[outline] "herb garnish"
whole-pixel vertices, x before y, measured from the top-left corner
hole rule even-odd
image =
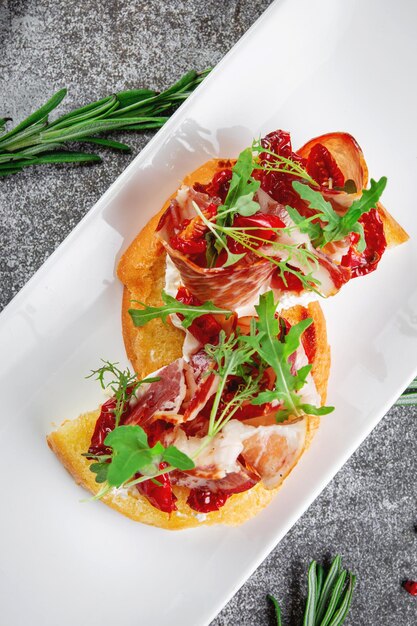
[[[246,400],[252,400],[259,391],[259,387],[262,371],[257,376],[253,376],[253,366],[255,362],[251,359],[256,350],[245,341],[242,335],[232,333],[228,339],[221,330],[218,345],[207,344],[204,349],[208,355],[216,364],[216,373],[220,378],[220,382],[216,392],[209,420],[208,437],[212,438],[227,424],[241,405]],[[219,412],[222,396],[228,382],[231,376],[239,376],[243,381],[233,396]],[[254,330],[254,324],[251,329]]]
[[[357,248],[359,252],[364,251],[366,245],[362,223],[358,221],[363,214],[375,208],[386,186],[387,178],[383,176],[377,183],[371,178],[370,189],[363,190],[362,196],[353,202],[344,215],[339,215],[333,208],[330,202],[326,201],[321,193],[298,181],[294,181],[292,185],[301,198],[309,203],[310,207],[318,212],[308,219],[300,215],[297,210],[289,206],[286,207],[290,216],[298,226],[301,232],[308,234],[313,244],[316,248],[324,246],[333,241],[339,241],[351,233],[357,233],[359,237]],[[318,218],[321,223],[317,222]]]
[[[107,435],[104,444],[112,450],[112,455],[102,456],[85,455],[98,461],[89,467],[96,475],[96,483],[107,483],[95,498],[100,498],[113,487],[129,487],[177,469],[185,471],[192,469],[199,455],[226,425],[245,401],[257,405],[279,400],[276,417],[277,422],[286,420],[289,416],[300,417],[305,414],[324,415],[332,411],[333,407],[316,407],[303,402],[301,397],[297,395],[306,382],[311,366],[307,365],[293,373],[289,359],[299,348],[302,334],[313,321],[309,319],[292,326],[287,333],[280,332],[279,323],[275,316],[276,308],[272,291],[260,296],[260,303],[256,308],[259,318],[251,320],[250,335],[242,335],[238,330],[227,336],[222,329],[217,345],[206,344],[205,351],[214,364],[211,374],[219,377],[219,382],[211,408],[207,435],[191,459],[174,446],[165,447],[159,442],[149,448],[146,432],[141,427],[120,425]],[[104,388],[103,376],[108,370],[118,376],[112,388],[116,398],[120,398],[119,421],[132,387],[155,379],[138,380],[127,370],[123,372],[112,364],[105,362],[105,366],[94,372]],[[275,388],[269,391],[262,391],[262,378],[267,367],[272,367],[276,375]],[[224,395],[231,378],[240,379],[230,398],[225,402]],[[200,314],[205,314],[200,308],[187,305],[191,318],[190,322]],[[170,313],[160,307],[158,311],[152,311],[150,319],[166,316]],[[161,462],[169,464],[160,469]],[[138,471],[142,476],[133,478]]]
[[[257,256],[267,260],[278,268],[281,277],[286,285],[286,273],[292,274],[298,277],[304,288],[317,292],[317,286],[321,283],[313,275],[314,269],[318,267],[317,256],[303,245],[298,246],[287,244],[278,241],[262,238],[250,232],[264,230],[269,232],[273,231],[278,237],[284,232],[288,232],[290,228],[278,228],[257,226],[251,227],[222,226],[216,222],[216,217],[207,219],[194,201],[193,206],[197,214],[202,220],[212,234],[216,242],[227,252],[227,259],[222,267],[227,267],[236,263],[246,255],[246,253],[236,254],[231,251],[227,244],[227,237],[230,237]],[[269,246],[274,250],[278,251],[283,255],[281,259],[266,254],[262,249],[263,244]],[[299,264],[305,268],[305,272],[296,268],[293,264]]]
[[[128,311],[135,326],[142,327],[152,320],[160,317],[165,323],[169,315],[180,314],[183,318],[181,322],[184,328],[188,328],[196,318],[206,314],[220,314],[225,315],[227,320],[233,313],[229,310],[219,308],[210,301],[205,302],[201,305],[196,305],[184,304],[168,294],[163,290],[161,294],[164,305],[157,307],[147,305],[139,301],[134,301],[144,307],[143,309],[129,309]]]
[[[333,411],[334,407],[325,406],[317,407],[303,402],[302,397],[296,394],[305,384],[307,377],[311,370],[312,365],[305,365],[293,373],[290,358],[297,350],[301,341],[301,335],[312,323],[312,319],[303,320],[294,325],[280,337],[279,322],[275,315],[277,305],[274,301],[273,292],[270,291],[260,296],[259,304],[255,307],[258,317],[256,321],[256,332],[242,339],[255,350],[265,363],[272,367],[276,375],[275,389],[261,392],[251,402],[256,405],[279,400],[282,405],[277,415],[277,421],[282,421],[291,416],[300,416],[304,414],[317,415],[325,415]]]
[[[299,163],[276,153],[270,150],[269,148],[262,146],[261,139],[253,141],[252,147],[252,151],[258,154],[264,153],[273,157],[273,160],[266,161],[266,160],[261,161],[257,160],[254,163],[254,169],[261,170],[267,172],[274,172],[286,174],[305,180],[310,185],[318,187],[318,183],[311,177],[303,166]]]
[[[119,363],[114,363],[101,359],[104,365],[96,370],[92,370],[86,378],[90,378],[94,376],[100,383],[102,389],[110,389],[113,393],[116,403],[114,411],[116,427],[118,425],[126,404],[135,394],[137,390],[141,385],[158,381],[159,377],[150,377],[139,381],[135,374],[132,374],[128,368],[122,370],[117,367]],[[114,376],[109,382],[106,382],[106,375]]]
[[[340,626],[344,623],[349,611],[356,581],[356,576],[342,568],[342,560],[338,554],[333,561],[326,577],[323,567],[313,560],[310,564],[308,572],[308,593],[303,622],[303,626]],[[268,595],[274,606],[277,626],[282,626],[280,606],[274,596]]]
[[[61,116],[53,122],[48,122],[48,116],[61,102],[68,92],[64,88],[54,94],[50,100],[11,130],[0,137],[0,176],[5,176],[19,172],[25,167],[44,163],[101,162],[99,155],[83,152],[72,152],[63,150],[68,142],[79,141],[90,143],[113,149],[130,152],[129,146],[119,142],[96,136],[103,133],[118,130],[128,131],[132,130],[139,131],[160,128],[174,111],[202,81],[211,69],[199,73],[193,70],[186,73],[178,81],[162,92],[145,89],[137,89],[122,91],[87,105]],[[10,118],[0,118],[0,131],[4,130],[5,123]]]

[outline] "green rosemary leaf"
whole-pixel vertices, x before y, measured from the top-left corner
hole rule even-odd
[[[35,159],[33,160],[33,164],[59,163],[86,162],[101,162],[101,158],[97,155],[88,153],[76,152],[56,152],[58,153],[51,152],[53,153],[43,154]]]
[[[304,616],[303,622],[303,626],[315,626],[315,613],[317,601],[317,577],[316,573],[317,563],[313,560],[310,564],[308,572],[308,593],[306,606]]]
[[[68,90],[62,89],[57,92],[42,106],[35,112],[26,118],[17,126],[6,134],[1,137],[0,142],[0,147],[3,147],[5,140],[9,139],[28,127],[38,122],[45,120],[50,112],[57,107],[66,95]]]
[[[147,122],[152,122],[159,121],[157,118],[145,117],[143,118],[128,118],[121,120],[113,118],[108,120],[102,119],[92,121],[88,120],[83,122],[77,123],[70,127],[56,130],[45,130],[40,133],[40,138],[41,142],[46,143],[52,141],[72,141],[81,139],[98,133],[121,129],[132,124],[136,124],[140,121]]]
[[[111,100],[114,96],[108,96],[96,101],[88,104],[78,108],[60,116],[55,120],[48,124],[48,128],[53,128],[62,122],[73,119],[88,113],[92,112],[94,117],[94,112],[95,110]]]
[[[349,581],[347,589],[338,609],[335,613],[329,625],[330,626],[341,626],[344,622],[346,618],[352,601],[353,593],[356,581],[356,577],[349,572]]]
[[[120,105],[120,111],[129,106],[133,104],[139,104],[145,100],[155,96],[157,92],[147,89],[133,89],[131,90],[125,90],[117,93],[116,95]]]
[[[94,104],[94,106],[85,107],[63,116],[59,118],[54,122],[49,125],[49,128],[53,128],[55,130],[87,120],[93,118],[99,118],[106,114],[108,114],[118,106],[117,96],[113,95],[106,98],[99,102]]]
[[[316,621],[315,626],[320,626],[323,617],[325,613],[326,607],[330,597],[333,586],[341,570],[341,558],[338,554],[333,561],[330,568],[326,578],[324,581],[322,591],[318,602],[316,614]]]
[[[320,622],[320,626],[329,626],[335,615],[339,605],[340,599],[342,595],[347,575],[347,573],[344,569],[339,575],[333,588],[330,598],[328,606],[322,621]]]
[[[318,564],[317,565],[316,569],[317,587],[317,595],[316,610],[318,605],[318,604],[322,590],[324,579],[324,569],[322,565]]]
[[[278,602],[274,596],[268,593],[267,597],[272,603],[274,607],[276,620],[276,626],[282,626],[281,611],[280,607]]]
[[[117,130],[142,131],[158,129],[168,120],[170,115],[202,81],[211,69],[199,73],[194,71],[188,72],[169,88],[160,93],[147,89],[127,90],[111,95],[62,115],[52,122],[48,122],[48,115],[62,100],[66,94],[66,89],[60,90],[45,104],[10,131],[0,136],[0,177],[16,173],[28,166],[42,163],[63,162],[64,158],[29,159],[26,157],[54,150],[61,152],[66,142],[73,141],[81,141],[119,150],[128,151],[128,145],[95,136],[98,134]],[[65,162],[73,162],[100,161],[99,157],[95,155],[77,158],[69,157]],[[4,130],[5,123],[9,118],[2,117],[0,121],[0,132]]]
[[[119,150],[126,152],[131,152],[131,148],[127,145],[116,141],[102,138],[94,137],[83,140],[83,143],[91,143],[103,146],[109,148]]]
[[[142,122],[138,124],[132,124],[126,127],[122,126],[117,130],[130,131],[140,131],[157,129],[162,127],[169,118],[170,117],[163,117],[159,118],[154,118],[157,120],[153,122]]]
[[[402,394],[395,404],[398,406],[416,406],[417,404],[417,395],[416,391],[410,391],[412,392]]]

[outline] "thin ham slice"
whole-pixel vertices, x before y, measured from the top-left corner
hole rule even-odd
[[[168,422],[177,422],[179,411],[186,394],[186,388],[184,372],[184,362],[181,357],[167,366],[153,373],[151,377],[160,377],[159,381],[143,385],[138,388],[135,398],[131,404],[134,404],[133,408],[124,424],[134,424],[145,425],[150,422],[157,419],[163,419]]]
[[[307,420],[304,418],[299,421],[287,424],[279,424],[254,428],[252,433],[244,440],[242,455],[244,459],[260,476],[265,487],[271,489],[278,487],[290,472],[298,461],[305,447],[307,428]]]
[[[186,187],[182,187],[179,191],[176,198],[170,205],[160,221],[157,233],[172,261],[180,273],[183,285],[189,289],[193,295],[203,302],[209,300],[213,301],[217,306],[230,309],[250,303],[258,293],[260,286],[270,278],[274,268],[268,260],[248,254],[236,264],[228,267],[204,268],[196,264],[180,251],[173,248],[169,243],[181,221],[195,216],[195,210],[191,216],[192,201],[196,201],[200,208],[204,209],[212,200],[209,196]]]
[[[312,139],[300,148],[297,153],[304,158],[307,159],[313,147],[319,144],[325,147],[331,153],[344,177],[345,180],[353,180],[356,186],[357,192],[350,194],[342,191],[327,189],[322,189],[324,197],[331,202],[335,209],[344,212],[351,205],[353,201],[361,197],[362,191],[368,185],[368,168],[361,149],[357,142],[350,134],[341,132],[335,132],[322,135]]]
[[[174,472],[171,478],[172,484],[179,486],[183,486],[191,489],[208,490],[213,493],[223,493],[226,495],[236,493],[253,487],[260,479],[256,474],[239,464],[238,471],[232,472],[228,474],[223,478],[218,480],[212,480],[198,477],[190,473],[180,472]]]
[[[303,418],[295,422],[262,426],[251,426],[232,419],[212,441],[200,452],[195,469],[185,473],[176,479],[178,483],[196,490],[206,488],[214,482],[222,481],[231,475],[242,474],[242,464],[240,458],[261,479],[265,487],[269,489],[277,487],[285,478],[297,462],[304,450],[307,430],[307,419]],[[204,444],[206,438],[194,437],[188,437],[179,428],[170,441],[182,451],[192,457]]]

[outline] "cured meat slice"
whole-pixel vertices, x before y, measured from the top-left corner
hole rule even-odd
[[[178,420],[178,414],[182,403],[186,394],[186,388],[184,372],[184,362],[181,357],[167,366],[153,373],[151,377],[159,377],[160,380],[152,383],[141,385],[136,392],[136,396],[132,403],[133,407],[124,424],[135,424],[144,425],[156,419],[162,419],[176,423]]]
[[[170,244],[171,238],[176,235],[176,231],[182,219],[190,219],[190,212],[193,204],[189,200],[194,200],[203,209],[211,200],[208,195],[196,192],[192,189],[182,187],[177,195],[177,199],[173,201],[161,219],[158,228],[157,234],[161,240],[168,254],[181,275],[182,283],[202,302],[210,300],[220,307],[233,309],[251,302],[257,294],[261,285],[267,281],[273,272],[273,266],[268,260],[248,254],[235,264],[227,267],[217,267],[209,268],[198,265],[178,249],[174,249]]]
[[[244,439],[242,455],[246,463],[259,474],[265,487],[271,489],[279,486],[294,467],[304,450],[307,430],[307,420],[304,418],[299,421],[287,424],[254,427],[248,437]]]
[[[350,180],[354,182],[356,189],[355,193],[331,189],[332,182],[328,188],[322,185],[323,181],[318,181],[322,186],[323,195],[331,202],[336,210],[338,209],[343,212],[357,199],[362,195],[362,190],[368,185],[368,169],[361,148],[353,137],[349,133],[336,132],[322,135],[313,139],[308,142],[297,151],[299,155],[306,159],[307,170],[313,177],[317,169],[313,167],[314,163],[309,166],[309,159],[310,155],[314,156],[317,146],[323,146],[330,154],[336,162],[338,169],[344,177],[344,182]]]

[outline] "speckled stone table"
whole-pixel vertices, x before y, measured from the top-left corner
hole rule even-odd
[[[70,90],[63,109],[83,104],[116,90],[141,86],[162,88],[190,67],[203,68],[217,63],[269,4],[269,0],[235,0],[206,2],[202,0],[93,0],[57,2],[53,0],[0,0],[0,114],[11,116],[17,121],[41,104],[58,88],[66,85]],[[358,576],[359,583],[348,623],[357,626],[414,626],[417,622],[417,602],[400,588],[400,581],[406,577],[417,577],[417,537],[414,526],[417,519],[416,455],[417,411],[413,408],[393,408],[322,494],[215,620],[212,626],[247,626],[272,624],[272,614],[264,595],[271,591],[282,602],[284,625],[293,626],[300,624],[306,589],[305,572],[311,556],[325,561],[334,553],[342,553],[345,562]],[[0,252],[1,306],[5,305],[27,281],[131,160],[132,156],[104,153],[103,165],[89,167],[49,166],[30,170],[0,182],[0,211],[1,239]],[[119,136],[129,141],[135,154],[145,145],[150,135],[132,136]],[[181,624],[173,615],[173,625]]]

